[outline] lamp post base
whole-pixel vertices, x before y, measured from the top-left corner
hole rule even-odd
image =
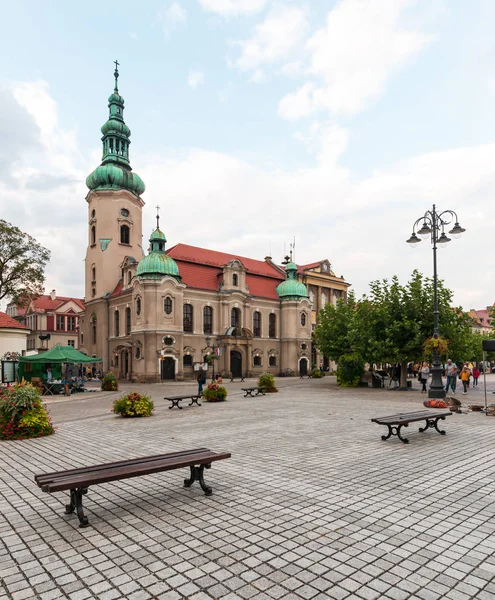
[[[440,363],[438,359],[438,356],[435,351],[433,364],[431,369],[432,375],[432,381],[430,387],[428,391],[428,398],[433,399],[445,399],[446,395],[445,389],[443,384],[442,375],[442,368]]]

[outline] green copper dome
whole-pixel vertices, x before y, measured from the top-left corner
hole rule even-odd
[[[107,163],[99,166],[87,177],[86,182],[87,187],[92,190],[103,189],[110,189],[114,190],[125,189],[130,191],[139,197],[145,190],[145,185],[141,178],[135,173],[119,164]]]
[[[297,267],[294,262],[289,262],[286,266],[286,280],[277,286],[276,290],[280,299],[295,300],[308,297],[306,286],[302,282],[298,281],[296,276],[297,272]]]
[[[156,229],[152,234],[150,238],[150,245],[151,243],[150,253],[142,259],[140,261],[137,268],[136,275],[142,279],[160,279],[167,275],[173,276],[180,281],[179,269],[175,261],[165,253],[165,248],[166,238],[164,233],[160,231],[158,225]]]
[[[124,109],[124,99],[118,92],[118,80],[119,74],[117,68],[118,64],[116,60],[115,79],[115,86],[114,91],[108,99],[109,117],[105,124],[101,127],[103,148],[102,164],[87,177],[86,184],[90,190],[97,190],[108,189],[115,190],[126,189],[139,197],[145,190],[145,184],[138,175],[132,172],[129,159],[129,148],[131,131],[124,121],[123,115]]]

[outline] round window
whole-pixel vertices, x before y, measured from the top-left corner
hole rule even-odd
[[[168,346],[169,346],[173,345],[174,341],[173,337],[167,336],[163,338],[163,343]]]
[[[129,210],[128,210],[124,208],[120,210],[121,215],[125,217],[128,217],[129,215]]]

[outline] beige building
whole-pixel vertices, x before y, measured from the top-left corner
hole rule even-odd
[[[215,370],[236,377],[256,375],[264,371],[309,373],[312,363],[312,328],[318,308],[346,290],[348,284],[333,275],[327,260],[300,268],[289,260],[284,267],[275,264],[270,257],[258,260],[181,244],[166,250],[166,239],[158,224],[152,233],[147,254],[142,246],[142,219],[144,183],[131,169],[129,158],[130,131],[123,119],[124,101],[118,91],[118,74],[116,70],[114,91],[109,99],[109,118],[102,128],[103,156],[101,165],[87,177],[88,237],[85,271],[85,313],[80,320],[80,351],[103,358],[103,370],[111,370],[120,378],[141,381],[194,378],[196,369],[214,355]],[[306,279],[315,293],[312,304],[305,283]]]

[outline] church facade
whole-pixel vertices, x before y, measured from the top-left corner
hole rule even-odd
[[[288,258],[284,266],[276,265],[270,257],[258,260],[183,244],[166,249],[166,236],[160,229],[158,215],[156,229],[151,233],[147,250],[141,247],[144,182],[132,170],[129,159],[130,131],[124,120],[124,100],[118,90],[119,73],[116,69],[114,91],[108,99],[109,118],[102,127],[103,161],[87,178],[88,242],[85,264],[85,313],[80,318],[80,349],[87,354],[103,358],[103,368],[120,378],[140,382],[193,379],[199,366],[207,362],[210,370],[237,377],[256,376],[265,370],[277,375],[284,371],[305,374],[319,358],[311,342],[315,319],[315,295],[321,302],[322,292],[314,282],[322,280],[326,287],[322,295],[330,301],[345,295],[349,284],[334,275],[327,260],[300,268]],[[311,300],[304,279],[312,282]]]

